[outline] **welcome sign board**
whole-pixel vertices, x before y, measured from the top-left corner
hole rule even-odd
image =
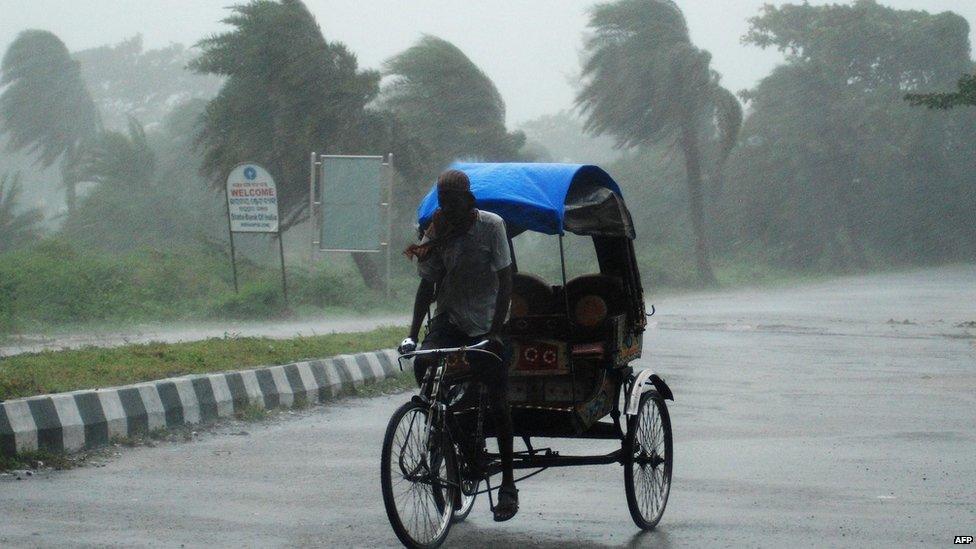
[[[227,178],[226,191],[230,228],[231,232],[272,233],[278,232],[279,226],[278,202],[275,182],[267,170],[257,164],[245,163],[234,168]]]

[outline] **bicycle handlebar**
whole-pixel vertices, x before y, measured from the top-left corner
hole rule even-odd
[[[461,352],[473,352],[486,354],[492,356],[501,363],[502,358],[493,352],[483,349],[489,342],[488,338],[473,345],[450,348],[444,348],[425,350],[419,350],[406,353],[400,355],[399,359],[411,358],[423,355],[436,355],[451,354]]]

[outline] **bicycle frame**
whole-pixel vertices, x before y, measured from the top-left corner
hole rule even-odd
[[[457,446],[464,436],[452,421],[452,411],[447,388],[443,387],[448,357],[460,353],[480,352],[501,360],[496,354],[483,349],[487,340],[473,346],[410,352],[401,355],[400,359],[428,355],[438,356],[435,367],[428,368],[421,383],[420,394],[414,397],[429,408],[425,430],[426,439],[430,441],[436,424],[453,448]],[[619,422],[621,411],[615,403],[613,415],[615,422],[602,432],[584,437],[618,440],[624,443],[620,448],[606,454],[588,455],[563,455],[550,448],[533,448],[528,437],[522,437],[529,449],[513,453],[513,469],[540,469],[516,480],[523,480],[548,468],[623,463],[627,452],[625,436]],[[470,439],[479,455],[472,456],[463,451],[456,452],[458,468],[466,468],[479,474],[477,480],[486,480],[502,471],[500,454],[486,451],[486,437],[483,430],[485,411],[485,386],[477,381],[479,387],[476,432]],[[470,381],[467,375],[453,385]],[[473,457],[477,462],[471,463]]]

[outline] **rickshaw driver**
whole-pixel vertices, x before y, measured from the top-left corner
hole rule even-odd
[[[432,302],[436,300],[437,306],[421,348],[428,349],[470,345],[488,338],[490,350],[503,357],[508,357],[501,333],[509,310],[512,285],[510,248],[501,216],[476,209],[468,175],[458,170],[448,170],[438,178],[437,188],[439,207],[421,241],[408,247],[404,253],[409,258],[417,257],[421,280],[416,295],[410,332],[398,349],[402,353],[414,350],[421,325]],[[494,512],[494,521],[510,520],[518,512],[518,491],[515,487],[513,471],[513,433],[508,394],[508,378],[507,359],[501,362],[488,358],[471,357],[471,367],[488,390],[502,465],[502,482]],[[427,366],[422,360],[414,360],[415,373],[419,385]]]

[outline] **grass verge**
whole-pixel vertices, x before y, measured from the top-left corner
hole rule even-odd
[[[402,338],[406,327],[386,327],[367,332],[346,333],[284,339],[224,337],[185,343],[152,343],[111,348],[89,348],[65,351],[50,351],[21,355],[0,359],[0,400],[75,390],[122,385],[189,374],[208,373],[292,362],[308,359],[389,348]]]
[[[43,450],[34,450],[36,451],[23,452],[13,456],[0,455],[0,472],[15,470],[26,470],[48,468],[59,470],[69,469],[75,466],[74,462],[68,458],[66,454],[54,453]]]

